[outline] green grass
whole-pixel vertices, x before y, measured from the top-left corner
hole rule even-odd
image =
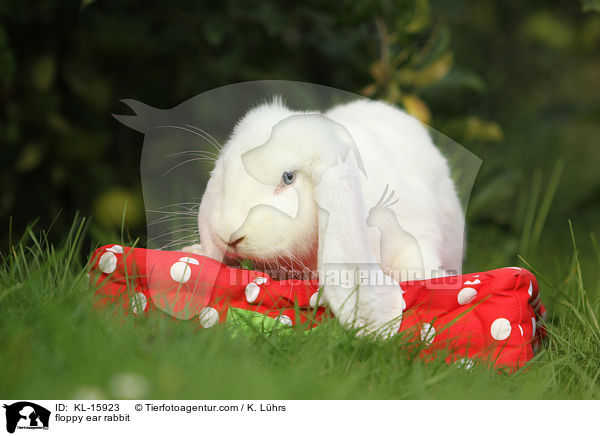
[[[175,321],[165,316],[122,318],[109,309],[99,310],[92,308],[92,290],[88,288],[83,259],[91,250],[81,247],[86,225],[77,220],[61,246],[53,247],[44,236],[29,230],[20,241],[14,242],[11,252],[3,254],[0,272],[0,397],[41,399],[58,398],[117,398],[138,397],[184,399],[228,398],[285,399],[446,399],[451,398],[528,399],[567,398],[600,399],[600,341],[598,288],[586,291],[581,259],[575,245],[569,260],[561,261],[565,274],[551,268],[551,274],[528,265],[536,272],[550,316],[548,324],[550,336],[527,369],[512,375],[499,374],[480,365],[469,371],[445,364],[441,359],[428,363],[412,358],[400,336],[381,343],[356,338],[332,322],[308,336],[294,330],[284,335],[239,334],[233,337],[227,328],[198,329],[195,321]],[[590,266],[596,272],[600,259],[596,250],[596,258],[588,257]],[[473,235],[476,251],[478,235]]]

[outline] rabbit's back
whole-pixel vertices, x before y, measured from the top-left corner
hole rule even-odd
[[[402,111],[385,103],[366,100],[361,100],[338,106],[324,114],[347,128],[355,141],[365,167],[367,177],[362,186],[365,203],[368,209],[377,203],[387,184],[393,189],[399,201],[392,207],[402,229],[414,236],[422,247],[424,257],[438,257],[444,269],[460,271],[463,255],[464,217],[446,159],[434,145],[426,129],[419,121]],[[378,233],[373,233],[372,249],[378,251]]]

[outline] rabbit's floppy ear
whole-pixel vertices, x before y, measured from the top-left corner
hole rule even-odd
[[[367,209],[362,191],[362,175],[355,153],[347,153],[346,157],[336,156],[336,164],[321,175],[319,184],[315,184],[315,199],[318,205],[317,213],[319,246],[318,255],[319,284],[322,289],[324,299],[342,325],[359,329],[359,333],[375,333],[388,337],[398,330],[404,305],[401,289],[397,283],[384,281],[380,283],[371,281],[373,277],[384,277],[384,273],[371,248],[369,241],[369,229],[367,223]]]
[[[361,172],[366,178],[367,174],[360,153],[352,136],[345,126],[325,116],[320,116],[327,125],[328,129],[331,133],[328,141],[316,150],[311,160],[311,173],[314,185],[319,183],[322,176],[328,172],[332,167],[352,162],[353,168]],[[354,157],[350,159],[351,154]]]
[[[339,157],[345,160],[350,152],[354,154],[357,166],[366,176],[363,163],[353,138],[344,126],[321,114],[297,114],[288,117],[278,123],[273,127],[268,140],[263,144],[243,153],[242,161],[247,172],[259,182],[269,185],[275,185],[279,183],[282,171],[304,169],[312,178],[314,184],[318,183],[320,178],[327,170],[336,165]]]
[[[352,136],[345,126],[329,118],[325,117],[334,125],[341,142],[347,147],[347,153],[343,156],[338,156],[348,163],[350,154],[354,155],[355,166],[367,177],[366,171],[360,153]],[[338,163],[341,161],[339,159]]]
[[[354,153],[348,153],[345,157],[337,156],[335,165],[331,166],[324,174],[320,175],[314,189],[315,200],[319,206],[317,217],[319,229],[319,260],[326,263],[341,264],[370,264],[375,262],[374,257],[369,248],[368,237],[368,229],[366,223],[367,210],[362,193],[361,180],[363,176]]]

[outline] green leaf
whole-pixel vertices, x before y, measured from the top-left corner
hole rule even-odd
[[[254,265],[251,259],[243,259],[241,260],[240,261],[240,267],[243,269],[252,270],[254,269]]]
[[[39,90],[44,91],[48,89],[52,84],[54,80],[55,76],[56,68],[55,61],[52,55],[46,54],[39,59],[34,65],[32,71],[32,81],[34,86]]]
[[[431,14],[430,5],[428,0],[415,0],[414,14],[411,20],[404,29],[408,33],[417,33],[422,31],[430,25],[431,19]]]
[[[585,0],[583,1],[582,10],[585,12],[589,12],[591,11],[596,12],[600,12],[600,0]]]
[[[574,30],[571,24],[551,13],[546,11],[543,11],[530,16],[527,20],[524,27],[525,34],[531,38],[541,43],[557,49],[562,49],[571,46],[574,39]]]
[[[469,89],[478,92],[482,92],[486,90],[486,85],[483,79],[476,73],[470,70],[458,67],[454,67],[447,75],[431,86],[437,88],[460,88]]]
[[[291,331],[291,329],[275,319],[259,312],[237,308],[229,307],[227,314],[226,323],[229,327],[233,327],[237,331],[245,333],[260,334],[269,334],[276,329],[280,329],[284,331]]]

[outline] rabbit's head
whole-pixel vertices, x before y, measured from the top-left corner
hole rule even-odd
[[[317,206],[314,197],[314,188],[327,169],[336,164],[339,157],[344,157],[355,148],[352,138],[343,126],[318,113],[295,113],[279,104],[272,104],[259,107],[248,113],[238,124],[217,162],[203,198],[200,213],[200,232],[203,246],[207,237],[222,253],[232,257],[248,258],[258,261],[277,262],[284,267],[287,258],[310,267],[316,266],[318,230]],[[288,260],[287,266],[292,267]]]

